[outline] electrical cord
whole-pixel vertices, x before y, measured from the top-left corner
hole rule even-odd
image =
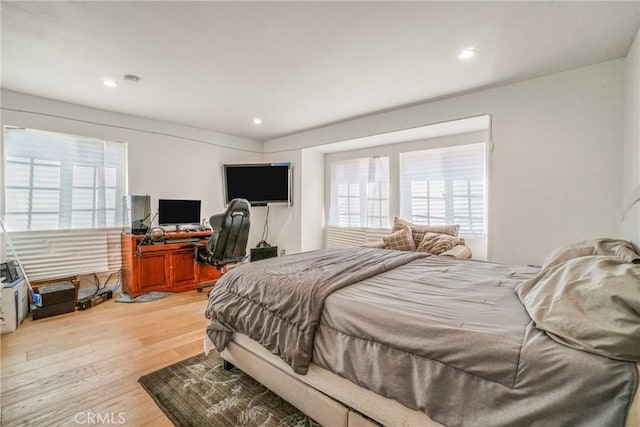
[[[263,228],[263,232],[262,236],[261,241],[266,243],[266,239],[268,238],[268,227],[269,209],[269,205],[267,205],[267,207],[265,221]]]
[[[94,294],[92,295],[94,295],[98,292],[100,288],[99,281],[96,274],[94,272],[93,275],[93,280],[89,279],[91,278],[86,278],[86,281],[90,284],[96,287],[96,290]]]
[[[114,293],[120,289],[122,282],[122,270],[121,268],[118,272],[118,279],[116,284],[113,290],[113,294]]]
[[[99,279],[96,273],[93,273],[94,281],[94,283],[92,283],[96,286],[96,290],[93,294],[92,297],[97,295],[100,290],[101,290],[100,283]]]
[[[103,285],[101,289],[105,289],[107,286],[109,282],[116,274],[120,274],[121,273],[121,269],[120,269],[116,271],[111,273],[106,280],[104,285]]]
[[[115,275],[118,275],[118,280],[115,287],[114,286],[113,292],[120,288],[121,282],[121,277],[122,269],[118,269],[117,271],[111,273],[105,281],[104,285],[100,286],[100,282],[97,274],[93,273],[94,278],[95,282],[88,281],[91,283],[97,288],[95,292],[90,296],[92,297],[96,296],[100,291],[106,289],[109,282]]]
[[[158,215],[158,211],[156,211],[156,212],[149,222],[149,226],[145,234],[141,240],[137,242],[136,247],[136,256],[141,256],[140,247],[147,238],[150,237],[152,226],[154,220]]]

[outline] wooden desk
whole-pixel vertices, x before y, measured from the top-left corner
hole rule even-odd
[[[140,295],[151,291],[178,292],[193,290],[199,285],[213,282],[219,278],[220,272],[213,266],[196,262],[194,258],[194,244],[205,245],[212,231],[203,232],[182,232],[166,233],[164,244],[138,244],[145,236],[122,233],[121,240],[123,271],[123,291],[134,298]],[[199,238],[198,242],[184,242],[172,243],[172,239]]]

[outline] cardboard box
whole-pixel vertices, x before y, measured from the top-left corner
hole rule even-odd
[[[11,282],[2,284],[1,297],[1,311],[0,315],[1,319],[0,328],[2,334],[12,332],[16,330],[20,324],[28,314],[28,301],[26,283],[24,279],[18,279]]]

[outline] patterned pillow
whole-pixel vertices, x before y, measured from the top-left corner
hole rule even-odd
[[[457,258],[464,258],[469,259],[472,257],[472,253],[470,249],[466,246],[460,243],[451,249],[441,254],[441,256],[449,256]]]
[[[418,247],[426,232],[445,234],[457,237],[459,228],[459,225],[416,225],[395,216],[393,226],[391,233],[397,231],[406,227],[410,227],[412,231],[415,245]]]
[[[451,249],[459,243],[459,238],[445,234],[426,232],[416,251],[423,252],[427,252],[436,255],[438,255]]]
[[[412,231],[410,227],[406,227],[393,233],[383,238],[384,244],[385,249],[389,249],[405,251],[415,251],[416,247],[412,234]]]

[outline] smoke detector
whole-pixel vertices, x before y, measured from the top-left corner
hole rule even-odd
[[[139,78],[141,77],[132,74],[128,74],[123,76],[123,80],[128,83],[133,84],[138,84],[141,79]]]

